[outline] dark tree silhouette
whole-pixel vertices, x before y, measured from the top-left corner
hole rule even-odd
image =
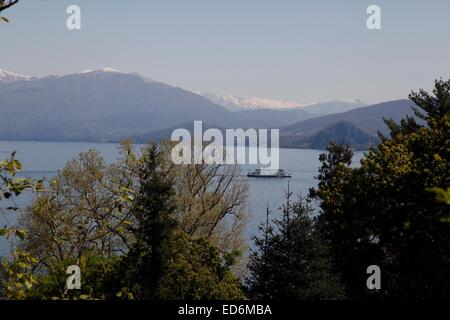
[[[352,153],[348,148],[334,144],[329,146],[328,153],[321,156],[322,167],[319,171],[319,186],[311,191],[311,195],[319,200],[321,211],[319,225],[333,255],[337,270],[342,276],[349,298],[412,299],[448,299],[450,295],[450,278],[447,273],[450,268],[450,225],[446,222],[450,214],[450,207],[443,201],[436,201],[436,189],[443,195],[450,185],[450,81],[437,80],[432,95],[423,90],[411,93],[410,98],[415,104],[416,118],[405,118],[398,124],[391,120],[386,121],[390,131],[390,136],[381,136],[381,143],[366,154],[359,167],[351,167]],[[382,273],[382,290],[371,291],[366,288],[366,268],[371,264],[379,265]]]
[[[315,225],[315,221],[312,217],[313,209],[308,198],[300,198],[292,203],[292,192],[286,191],[286,202],[281,209],[282,217],[274,220],[270,224],[269,213],[267,209],[266,224],[260,227],[263,236],[254,238],[256,250],[250,257],[248,268],[250,273],[247,282],[250,298],[256,299],[277,300],[327,300],[344,298],[344,292],[338,276],[334,275],[332,262],[329,257],[330,253]]]
[[[19,2],[19,0],[0,0],[0,12],[1,12],[11,7]]]

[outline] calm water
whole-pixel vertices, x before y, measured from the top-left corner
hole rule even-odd
[[[257,231],[257,227],[264,219],[267,206],[272,210],[272,216],[279,215],[278,209],[284,201],[284,192],[289,184],[291,192],[306,194],[310,188],[315,186],[317,182],[314,178],[320,165],[318,158],[323,151],[314,150],[280,149],[280,166],[293,176],[290,179],[267,179],[249,178],[250,195],[249,202],[251,217],[246,232],[248,238]],[[17,151],[16,157],[22,162],[25,170],[22,175],[38,179],[45,177],[50,177],[68,161],[80,152],[94,148],[100,151],[108,162],[115,160],[119,157],[116,144],[72,143],[34,142],[10,142],[0,141],[0,159],[7,158],[12,151]],[[15,223],[17,217],[12,215],[6,216],[0,213],[0,225]],[[31,201],[32,195],[26,194],[20,198],[20,205],[25,205]],[[4,240],[0,240],[0,256],[8,251],[8,245]],[[243,175],[257,166],[242,166]],[[358,163],[363,154],[361,151],[355,154],[354,163]],[[0,207],[6,207],[7,203],[3,202]]]

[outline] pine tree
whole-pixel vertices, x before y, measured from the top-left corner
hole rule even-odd
[[[332,262],[328,257],[328,249],[324,244],[311,216],[312,208],[308,199],[300,197],[297,201],[292,202],[292,193],[288,190],[286,194],[286,202],[281,209],[283,215],[281,219],[275,219],[270,223],[268,208],[266,224],[260,227],[263,236],[254,238],[256,250],[250,257],[249,266],[250,275],[247,280],[247,284],[251,298],[258,299],[281,300],[316,300],[341,299],[344,295],[339,279],[333,272]]]
[[[132,284],[130,291],[134,293],[134,298],[149,300],[158,298],[159,283],[163,275],[164,258],[167,250],[171,235],[176,229],[177,224],[173,214],[175,208],[173,198],[174,194],[171,181],[164,179],[159,171],[159,152],[157,144],[153,144],[145,151],[141,168],[140,177],[140,190],[135,199],[133,211],[137,221],[137,226],[133,233],[136,238],[136,243],[124,260],[123,265],[126,285]]]

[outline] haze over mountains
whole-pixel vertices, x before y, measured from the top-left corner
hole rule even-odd
[[[261,109],[274,110],[283,110],[285,111],[294,109],[298,110],[300,109],[313,115],[322,115],[331,114],[339,112],[343,112],[368,105],[359,100],[349,101],[334,101],[309,104],[303,104],[292,101],[285,101],[266,98],[259,98],[255,97],[249,98],[236,97],[231,95],[226,95],[222,96],[206,93],[197,93],[212,102],[222,106],[231,111],[244,111]]]
[[[222,96],[209,93],[203,93],[199,92],[198,94],[213,102],[226,108],[231,111],[239,111],[253,109],[287,109],[300,108],[305,106],[297,102],[289,101],[284,101],[267,98],[260,98],[254,97],[248,98],[238,97],[231,95],[224,95]]]
[[[51,76],[39,78],[20,75],[0,69],[0,140],[78,141],[95,142],[116,141],[128,137],[150,138],[161,135],[169,129],[188,124],[196,120],[202,120],[205,127],[232,128],[281,128],[281,135],[291,137],[281,141],[289,141],[291,147],[314,146],[315,142],[306,143],[306,138],[317,134],[326,127],[325,135],[336,136],[337,132],[345,132],[353,135],[349,141],[366,141],[370,144],[374,142],[367,137],[361,140],[356,137],[365,135],[374,136],[378,130],[384,131],[383,117],[399,119],[412,112],[409,107],[413,104],[407,99],[366,107],[362,101],[338,101],[321,103],[309,106],[304,106],[294,102],[284,102],[271,99],[243,98],[238,99],[231,96],[221,99],[212,95],[198,94],[176,87],[146,78],[136,73],[120,72],[110,68],[95,70],[88,70],[73,74],[61,76]],[[339,126],[332,130],[330,126],[341,122],[346,122]],[[327,138],[322,134],[320,141]],[[366,144],[358,142],[361,147]],[[291,142],[298,141],[297,145]]]

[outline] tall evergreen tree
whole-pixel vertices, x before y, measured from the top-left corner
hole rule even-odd
[[[265,225],[261,226],[262,236],[254,238],[256,250],[250,257],[249,267],[250,275],[247,280],[248,289],[252,298],[258,299],[281,300],[295,300],[340,299],[344,296],[342,287],[338,277],[334,274],[331,261],[328,257],[329,252],[320,235],[311,216],[312,208],[307,198],[301,198],[297,201],[291,202],[292,193],[288,191],[286,195],[286,202],[281,209],[283,214],[282,219],[274,219],[272,224],[269,220],[269,210],[267,210],[267,220]]]
[[[134,247],[130,251],[124,261],[126,270],[124,274],[132,279],[125,279],[135,286],[131,290],[137,298],[146,299],[156,299],[158,294],[159,282],[163,274],[163,261],[171,235],[174,231],[176,227],[176,221],[173,216],[173,213],[175,208],[173,198],[174,193],[171,181],[162,177],[159,164],[159,152],[157,144],[151,144],[144,152],[139,176],[140,182],[140,189],[134,200],[134,205],[132,210],[137,221],[137,227],[132,231],[136,238]]]

